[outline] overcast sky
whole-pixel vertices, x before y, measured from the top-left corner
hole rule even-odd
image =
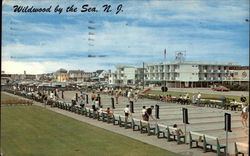
[[[23,0],[10,1],[6,0],[3,6],[2,69],[7,73],[23,73],[24,70],[32,74],[52,72],[60,68],[64,68],[68,70],[79,69],[86,71],[94,71],[98,69],[111,69],[114,71],[114,66],[119,64],[140,65],[144,62],[155,62],[164,61],[164,50],[166,47],[167,55],[166,61],[173,61],[176,51],[186,51],[186,61],[227,62],[236,62],[242,65],[249,65],[249,22],[245,21],[249,18],[249,0],[212,0],[208,1],[200,0],[180,1],[163,0],[149,1],[145,0],[131,1],[115,1],[109,0],[105,1],[95,0],[84,1],[64,0],[53,1]],[[36,8],[53,6],[50,13],[19,13],[13,12],[13,5],[32,6]],[[93,13],[80,12],[83,4],[88,4],[96,8],[100,11]],[[65,13],[66,6],[73,5],[78,8],[78,12],[74,13]],[[102,6],[105,4],[111,4],[112,12],[108,13],[103,12]],[[64,9],[61,14],[55,13],[54,10],[57,4]],[[122,3],[122,12],[115,14],[116,7]],[[89,58],[88,55],[105,55],[106,57]],[[94,40],[89,41],[89,32],[94,33],[90,38]],[[96,29],[88,29],[89,26]],[[89,23],[91,21],[95,23]]]

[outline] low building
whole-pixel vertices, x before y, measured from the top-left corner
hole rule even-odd
[[[67,70],[60,68],[62,69],[57,70],[55,74],[56,78],[57,81],[60,82],[64,82],[69,81],[69,73],[68,75]]]
[[[115,74],[113,76],[114,78],[114,82],[117,84],[135,84],[141,82],[141,81],[143,78],[143,68],[134,66],[126,65],[118,65],[114,68],[116,68]]]
[[[69,73],[69,80],[76,81],[84,81],[84,71],[82,70],[69,70],[68,75]]]
[[[229,84],[234,84],[245,85],[249,85],[249,66],[232,66],[234,67],[229,67],[229,73],[226,79],[227,80]]]
[[[167,86],[172,87],[208,87],[214,84],[222,83],[225,81],[227,81],[226,78],[229,73],[229,69],[230,67],[241,66],[235,63],[205,62],[190,62],[186,61],[182,62],[178,61],[174,61],[172,62],[150,63],[146,63],[145,66],[145,82],[148,83],[153,83],[162,84],[167,83]]]

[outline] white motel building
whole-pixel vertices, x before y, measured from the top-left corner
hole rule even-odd
[[[148,83],[159,83],[157,84],[167,83],[167,86],[172,87],[207,87],[216,83],[220,83],[222,84],[226,81],[230,71],[229,72],[230,67],[241,66],[235,63],[229,63],[207,62],[188,62],[186,61],[182,62],[178,61],[174,61],[172,62],[149,63],[145,63],[144,72],[145,70],[144,76],[145,74],[145,82]]]
[[[116,70],[114,75],[114,83],[121,84],[136,84],[141,83],[150,84],[154,84],[163,85],[165,84],[169,87],[176,87],[178,88],[189,87],[193,88],[198,87],[208,87],[215,84],[228,84],[237,82],[238,84],[249,83],[249,67],[245,68],[241,68],[240,64],[230,62],[226,63],[218,62],[200,62],[180,61],[176,61],[168,62],[148,63],[144,63],[144,67],[128,66],[116,66]],[[240,74],[235,73],[235,68],[241,70],[236,72]],[[144,80],[142,79],[144,74]],[[144,68],[144,73],[142,72]]]

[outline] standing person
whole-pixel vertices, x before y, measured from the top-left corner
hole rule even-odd
[[[114,88],[112,86],[111,90],[111,94],[113,97],[114,93]]]
[[[197,100],[197,104],[200,104],[201,97],[201,93],[199,92],[198,91]]]
[[[125,95],[127,98],[128,94],[128,89],[126,89],[125,91]]]
[[[124,110],[125,116],[125,120],[128,120],[130,114],[129,105],[126,105],[125,109]]]
[[[53,100],[54,97],[53,90],[50,94],[50,98],[49,96],[50,100]]]
[[[72,106],[76,105],[76,98],[77,97],[73,96],[71,102],[72,102]]]
[[[44,106],[45,108],[48,102],[48,98],[46,94],[43,99],[44,103]]]
[[[136,103],[138,99],[138,93],[136,92],[134,96],[134,99]]]
[[[119,92],[117,90],[115,93],[116,104],[118,104],[119,100],[118,102],[119,96]]]
[[[129,90],[127,94],[128,101],[130,101],[131,95],[131,91]]]
[[[243,104],[243,106],[241,116],[242,120],[241,120],[243,127],[243,128],[247,128],[249,126],[247,126],[248,112],[248,105],[247,104]]]
[[[91,97],[92,102],[94,102],[96,100],[96,96],[95,92],[92,92]]]
[[[131,93],[130,96],[129,100],[130,104],[132,101],[134,104],[135,96],[135,95]]]
[[[99,103],[99,99],[97,97],[94,103],[96,109],[99,109],[99,105],[100,107]]]
[[[146,106],[143,106],[142,109],[142,119],[145,120],[146,108]]]
[[[192,97],[192,103],[195,104],[196,104],[196,98],[194,94]]]
[[[80,106],[83,108],[85,105],[85,98],[82,94],[80,97],[79,103],[80,101]]]
[[[149,121],[149,117],[150,117],[154,120],[155,120],[152,115],[152,111],[154,108],[154,106],[152,106],[146,109],[146,111],[145,116],[144,114],[145,120],[145,121]]]

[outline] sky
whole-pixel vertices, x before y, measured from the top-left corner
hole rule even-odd
[[[6,73],[20,74],[25,71],[29,74],[37,74],[54,72],[60,68],[68,70],[83,70],[87,72],[91,72],[100,69],[115,71],[115,65],[130,65],[141,66],[143,62],[151,62],[174,61],[176,53],[181,51],[186,54],[185,61],[218,62],[235,62],[241,65],[249,65],[249,22],[245,21],[249,18],[249,0],[212,0],[208,1],[200,0],[179,0],[175,1],[171,0],[129,0],[125,1],[117,0],[108,0],[104,1],[98,0],[46,0],[42,1],[36,0],[6,0],[3,2],[2,19],[2,70]],[[41,13],[14,12],[13,5],[26,6],[37,8],[47,8],[51,6],[51,12]],[[96,8],[99,12],[81,12],[82,8],[85,4]],[[77,12],[66,12],[66,8],[72,5],[77,8]],[[106,4],[111,5],[111,12],[104,12],[102,6]],[[54,8],[58,5],[63,9],[62,13],[54,12]],[[120,13],[116,14],[117,7],[121,4],[122,5]],[[88,55],[103,56],[105,57],[88,57]],[[166,58],[164,58],[164,49],[166,49]]]

